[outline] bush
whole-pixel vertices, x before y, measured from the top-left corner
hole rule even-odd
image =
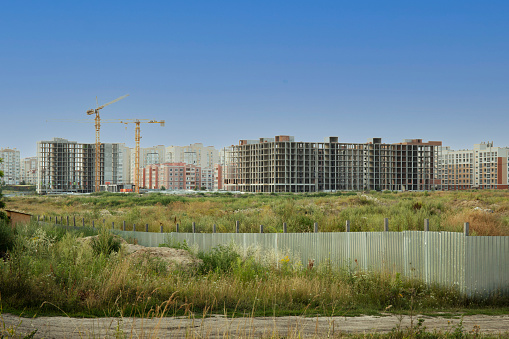
[[[14,246],[15,232],[7,223],[1,220],[0,221],[0,257],[2,257],[8,251],[12,250],[13,246]]]
[[[107,256],[113,252],[117,252],[120,250],[121,244],[120,240],[116,239],[109,231],[107,228],[102,228],[97,238],[92,238],[91,246],[95,254],[98,255],[103,254]]]
[[[217,272],[218,273],[227,273],[231,272],[236,264],[240,259],[240,255],[235,251],[232,245],[225,246],[223,245],[219,245],[213,248],[210,252],[206,253],[202,252],[199,253],[198,257],[203,260],[203,264],[200,268],[201,273]]]

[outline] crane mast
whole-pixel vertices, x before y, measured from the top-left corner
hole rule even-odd
[[[100,131],[101,121],[99,111],[105,107],[122,99],[126,98],[130,94],[127,94],[103,105],[99,106],[95,109],[90,109],[86,112],[88,116],[89,115],[95,114],[95,132],[96,137],[95,148],[95,159],[94,178],[94,182],[95,186],[94,191],[98,192],[100,188],[100,182],[101,170],[100,172],[101,164],[101,152]]]

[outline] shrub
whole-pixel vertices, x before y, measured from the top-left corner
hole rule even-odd
[[[121,246],[121,242],[111,234],[107,228],[102,228],[97,238],[92,238],[91,246],[95,254],[98,255],[103,254],[107,256],[113,252],[118,252]]]
[[[240,261],[240,256],[234,249],[232,245],[225,246],[223,245],[219,245],[213,248],[210,252],[206,253],[202,252],[199,253],[198,257],[203,260],[203,264],[200,268],[201,273],[217,272],[218,273],[227,273],[231,272],[238,261]]]
[[[0,257],[2,256],[8,251],[12,250],[12,249],[14,245],[15,233],[13,229],[5,222],[1,220],[0,221]]]

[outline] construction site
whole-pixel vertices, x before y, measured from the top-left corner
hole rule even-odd
[[[293,136],[277,136],[273,138],[261,138],[257,140],[240,140],[239,145],[231,147],[225,181],[225,189],[248,192],[309,192],[351,190],[355,191],[366,190],[429,190],[437,188],[436,171],[439,150],[442,143],[438,141],[423,143],[421,139],[405,139],[402,143],[390,144],[383,144],[380,138],[374,138],[363,144],[338,142],[338,137],[327,137],[324,142],[295,142]]]

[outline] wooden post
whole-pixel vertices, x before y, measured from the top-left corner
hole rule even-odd
[[[387,232],[389,231],[389,222],[388,218],[384,218],[384,231]]]
[[[429,231],[429,219],[424,219],[424,231],[427,232]]]
[[[213,224],[213,233],[216,233],[216,224]]]
[[[263,230],[263,225],[260,225],[260,233],[264,233]]]
[[[121,230],[125,231],[126,229],[126,222],[124,219],[123,224],[123,229]]]
[[[38,216],[37,214],[37,222],[39,222],[40,218],[39,214]]]
[[[66,222],[67,226],[69,226],[69,216],[67,216],[66,219],[67,219]]]
[[[51,223],[52,219],[51,215],[49,218],[49,222]]]
[[[236,221],[236,233],[239,233],[239,221]]]
[[[114,229],[114,222],[112,222],[112,229]]]
[[[346,232],[350,232],[350,221],[348,220],[346,220],[345,231]]]
[[[160,233],[163,233],[163,226],[161,223],[160,228]]]
[[[145,232],[148,232],[148,222],[145,226]]]
[[[285,221],[283,224],[283,233],[287,233],[287,224]]]
[[[77,217],[73,216],[73,227],[76,227],[76,218]]]
[[[318,233],[318,223],[315,222],[314,225],[314,233]]]
[[[133,224],[133,232],[137,231],[136,230],[136,224]]]
[[[196,226],[195,222],[192,222],[192,233],[196,233]]]
[[[85,227],[85,221],[83,217],[82,220],[82,226]]]
[[[179,223],[177,223],[176,226],[176,233],[179,233]]]
[[[464,234],[465,236],[469,236],[469,222],[465,222],[464,225]]]
[[[95,228],[95,222],[93,219],[92,224],[92,228]]]

